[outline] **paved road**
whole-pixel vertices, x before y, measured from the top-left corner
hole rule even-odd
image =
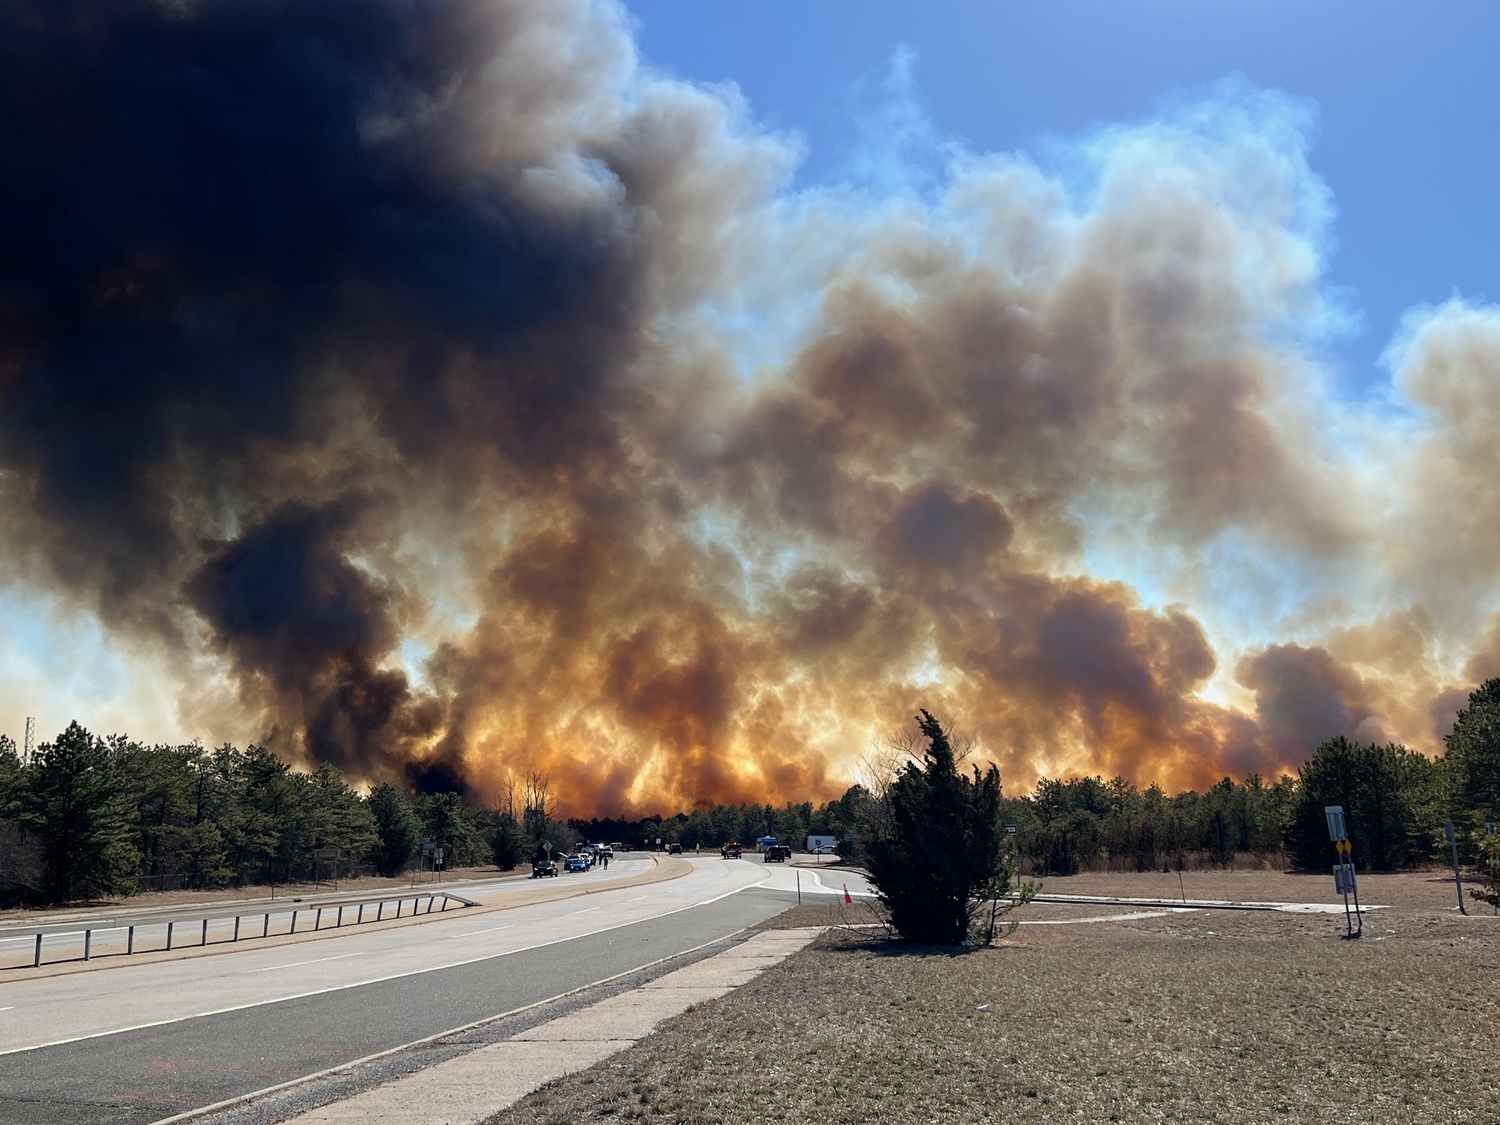
[[[694,861],[694,873],[681,879],[503,911],[461,912],[405,929],[345,931],[309,943],[274,947],[227,947],[222,954],[154,964],[124,964],[102,971],[0,985],[0,1120],[17,1125],[80,1123],[142,1123],[309,1074],[583,986],[731,934],[786,907],[797,876],[791,869],[750,860],[723,862],[716,857]],[[842,893],[828,873],[802,872],[804,895]]]
[[[169,923],[175,926],[174,945],[190,945],[232,940],[239,917],[243,935],[286,934],[295,922],[300,932],[318,924],[317,911],[323,906],[326,923],[333,926],[340,904],[385,899],[384,913],[390,915],[404,896],[406,913],[413,911],[413,896],[450,894],[491,902],[538,887],[538,883],[521,874],[469,881],[423,882],[411,887],[353,893],[349,891],[199,903],[143,908],[126,906],[33,918],[14,918],[0,922],[0,969],[33,964],[36,933],[44,933],[43,962],[50,963],[83,957],[86,928],[92,930],[91,945],[94,957],[126,952],[128,943],[138,952],[166,947]],[[600,867],[542,882],[546,886],[586,884],[591,887],[639,875],[649,856],[632,854],[606,869]],[[345,912],[351,919],[357,907]],[[208,920],[206,934],[201,925]]]

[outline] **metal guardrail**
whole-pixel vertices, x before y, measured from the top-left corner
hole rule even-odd
[[[44,958],[44,942],[50,932],[45,930],[35,933],[31,959],[0,965],[0,969],[30,968],[114,956],[192,948],[375,923],[386,920],[386,910],[394,905],[391,920],[425,914],[445,912],[451,904],[460,908],[479,905],[459,895],[436,891],[384,896],[348,902],[292,906],[288,909],[267,909],[220,914],[211,913],[153,922],[90,925],[50,931],[52,938],[70,938],[69,950],[77,949],[77,937],[82,936],[81,955]],[[101,951],[95,948],[94,934],[123,933],[123,947]],[[137,940],[139,930],[152,931],[164,928],[164,937],[147,945]],[[183,944],[181,924],[193,922],[193,940]],[[211,928],[221,931],[232,923],[231,934],[211,939]],[[245,919],[261,918],[261,927],[244,927]],[[21,941],[33,935],[0,940],[6,942]],[[325,924],[325,915],[332,915],[331,924]],[[273,920],[287,919],[274,926]]]

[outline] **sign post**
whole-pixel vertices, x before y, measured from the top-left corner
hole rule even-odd
[[[1018,888],[1021,881],[1020,859],[1018,840],[1018,825],[1011,823],[1004,824],[1004,829],[1016,859],[1016,883]]]
[[[421,840],[419,860],[419,866],[413,877],[413,886],[415,886],[418,874],[425,874],[429,868],[430,863],[434,871],[440,851],[432,838],[426,837]]]
[[[1445,835],[1450,845],[1458,902],[1458,908],[1462,914],[1467,915],[1463,895],[1459,857],[1456,844],[1456,832],[1454,822],[1445,820],[1444,825]]]
[[[338,862],[341,856],[341,848],[333,846],[313,848],[312,851],[314,866],[315,886],[321,885],[321,865],[323,861],[331,860],[333,864],[333,872],[331,881],[335,890],[337,890]]]
[[[1331,839],[1334,843],[1337,861],[1333,869],[1336,891],[1344,896],[1347,933],[1342,937],[1346,940],[1357,939],[1362,935],[1362,914],[1359,907],[1355,867],[1352,861],[1352,844],[1349,840],[1343,806],[1325,806],[1325,814]],[[1354,895],[1354,910],[1350,915],[1350,893]],[[1357,919],[1358,929],[1354,926]]]

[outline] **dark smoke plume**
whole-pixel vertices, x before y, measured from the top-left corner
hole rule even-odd
[[[294,761],[331,760],[357,777],[492,795],[512,771],[545,770],[574,813],[648,811],[722,800],[802,799],[836,793],[870,740],[921,705],[960,717],[1013,780],[1085,769],[1184,784],[1296,762],[1318,739],[1341,733],[1429,740],[1430,710],[1455,691],[1453,654],[1478,646],[1489,575],[1466,560],[1496,533],[1487,382],[1500,377],[1500,328],[1493,314],[1455,305],[1411,326],[1399,360],[1402,391],[1438,418],[1381,477],[1386,506],[1350,502],[1371,469],[1325,437],[1339,426],[1286,325],[1317,316],[1319,191],[1283,101],[1231,97],[1221,126],[1161,123],[1107,145],[1094,201],[1079,211],[1037,170],[1017,161],[960,161],[942,200],[885,205],[852,192],[789,194],[792,146],[755,129],[732,93],[673,82],[639,66],[622,11],[585,0],[111,0],[0,6],[0,384],[0,542],[15,568],[168,662],[210,662],[231,680],[238,720]],[[1281,614],[1288,596],[1300,607],[1294,639],[1214,634],[1200,609],[1239,599]],[[1152,560],[1170,596],[1149,598],[1091,568],[1096,550]],[[1442,557],[1390,527],[1437,527],[1463,547]],[[1290,596],[1266,575],[1312,575]],[[1380,606],[1368,622],[1333,591]],[[184,701],[188,725],[221,721]]]

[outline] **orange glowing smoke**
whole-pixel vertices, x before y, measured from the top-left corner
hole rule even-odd
[[[228,697],[199,685],[182,702],[198,729],[250,728],[291,759],[333,761],[356,776],[495,795],[512,773],[543,771],[570,814],[670,811],[709,802],[825,799],[845,788],[867,747],[925,706],[974,736],[1014,790],[1047,773],[1098,772],[1176,786],[1289,767],[1335,733],[1432,746],[1456,701],[1500,649],[1487,629],[1495,541],[1500,317],[1454,304],[1409,325],[1397,358],[1397,392],[1426,413],[1394,422],[1333,401],[1305,344],[1321,317],[1318,245],[1327,211],[1293,104],[1242,90],[1184,117],[1119,132],[1089,149],[1098,181],[1084,204],[1019,158],[958,158],[939,199],[876,200],[856,190],[790,193],[791,146],[759,130],[732,96],[666,79],[638,66],[621,11],[582,0],[308,3],[293,7],[120,4],[73,21],[66,3],[0,27],[22,69],[2,90],[5,150],[34,154],[6,188],[12,213],[44,213],[0,264],[0,493],[7,551],[30,580],[66,595],[141,649],[231,677]]]

